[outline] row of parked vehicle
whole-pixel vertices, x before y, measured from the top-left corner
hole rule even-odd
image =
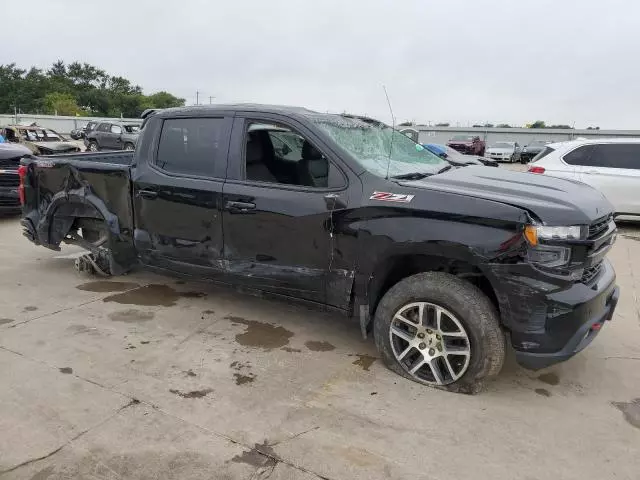
[[[70,135],[73,139],[78,140],[83,139],[85,147],[89,151],[95,152],[103,150],[134,150],[137,142],[140,128],[140,124],[135,124],[120,122],[96,122],[92,121],[80,129],[73,130]]]
[[[513,163],[528,163],[551,142],[540,140],[534,140],[525,146],[521,146],[518,142],[512,141],[498,141],[491,144],[487,147],[485,142],[478,135],[456,135],[447,144],[447,146],[463,154],[482,157],[486,157],[495,161]]]

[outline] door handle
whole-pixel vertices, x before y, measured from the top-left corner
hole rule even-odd
[[[250,210],[255,210],[256,204],[252,202],[230,201],[226,201],[225,208],[229,211],[242,213],[247,212]]]
[[[333,210],[337,208],[346,208],[347,204],[341,199],[339,194],[331,193],[324,196],[325,203],[328,209]]]
[[[158,194],[157,192],[149,190],[140,190],[137,192],[137,196],[141,198],[149,199],[153,199],[157,198]]]

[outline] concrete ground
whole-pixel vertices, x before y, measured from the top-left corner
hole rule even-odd
[[[338,316],[245,295],[209,285],[187,283],[143,272],[106,280],[82,275],[73,270],[73,248],[55,252],[34,246],[21,236],[17,218],[0,221],[0,480],[13,479],[325,479],[636,479],[640,478],[640,326],[638,290],[640,279],[640,227],[625,226],[611,255],[623,293],[614,319],[588,349],[570,361],[543,372],[524,372],[510,357],[501,375],[478,396],[456,395],[428,388],[397,377],[382,365],[371,340],[363,341],[358,328]]]

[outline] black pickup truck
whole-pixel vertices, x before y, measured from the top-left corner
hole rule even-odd
[[[167,109],[146,117],[136,152],[24,159],[20,168],[24,235],[34,243],[57,250],[62,242],[85,246],[97,271],[116,275],[138,264],[158,270],[226,283],[339,311],[359,322],[363,334],[372,333],[382,358],[392,370],[414,381],[458,392],[477,393],[484,379],[501,371],[508,336],[521,365],[535,370],[568,359],[590,343],[606,321],[612,318],[619,294],[611,264],[605,257],[616,237],[612,206],[600,193],[581,183],[481,166],[455,168],[404,135],[373,119],[348,115],[319,114],[302,108],[250,105]]]

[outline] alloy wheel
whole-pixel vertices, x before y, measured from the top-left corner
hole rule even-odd
[[[396,312],[392,320],[389,332],[391,345],[395,358],[405,371],[420,382],[435,385],[444,385],[452,383],[461,378],[468,369],[471,353],[469,337],[463,325],[456,316],[442,306],[426,302],[414,302],[405,305]]]

